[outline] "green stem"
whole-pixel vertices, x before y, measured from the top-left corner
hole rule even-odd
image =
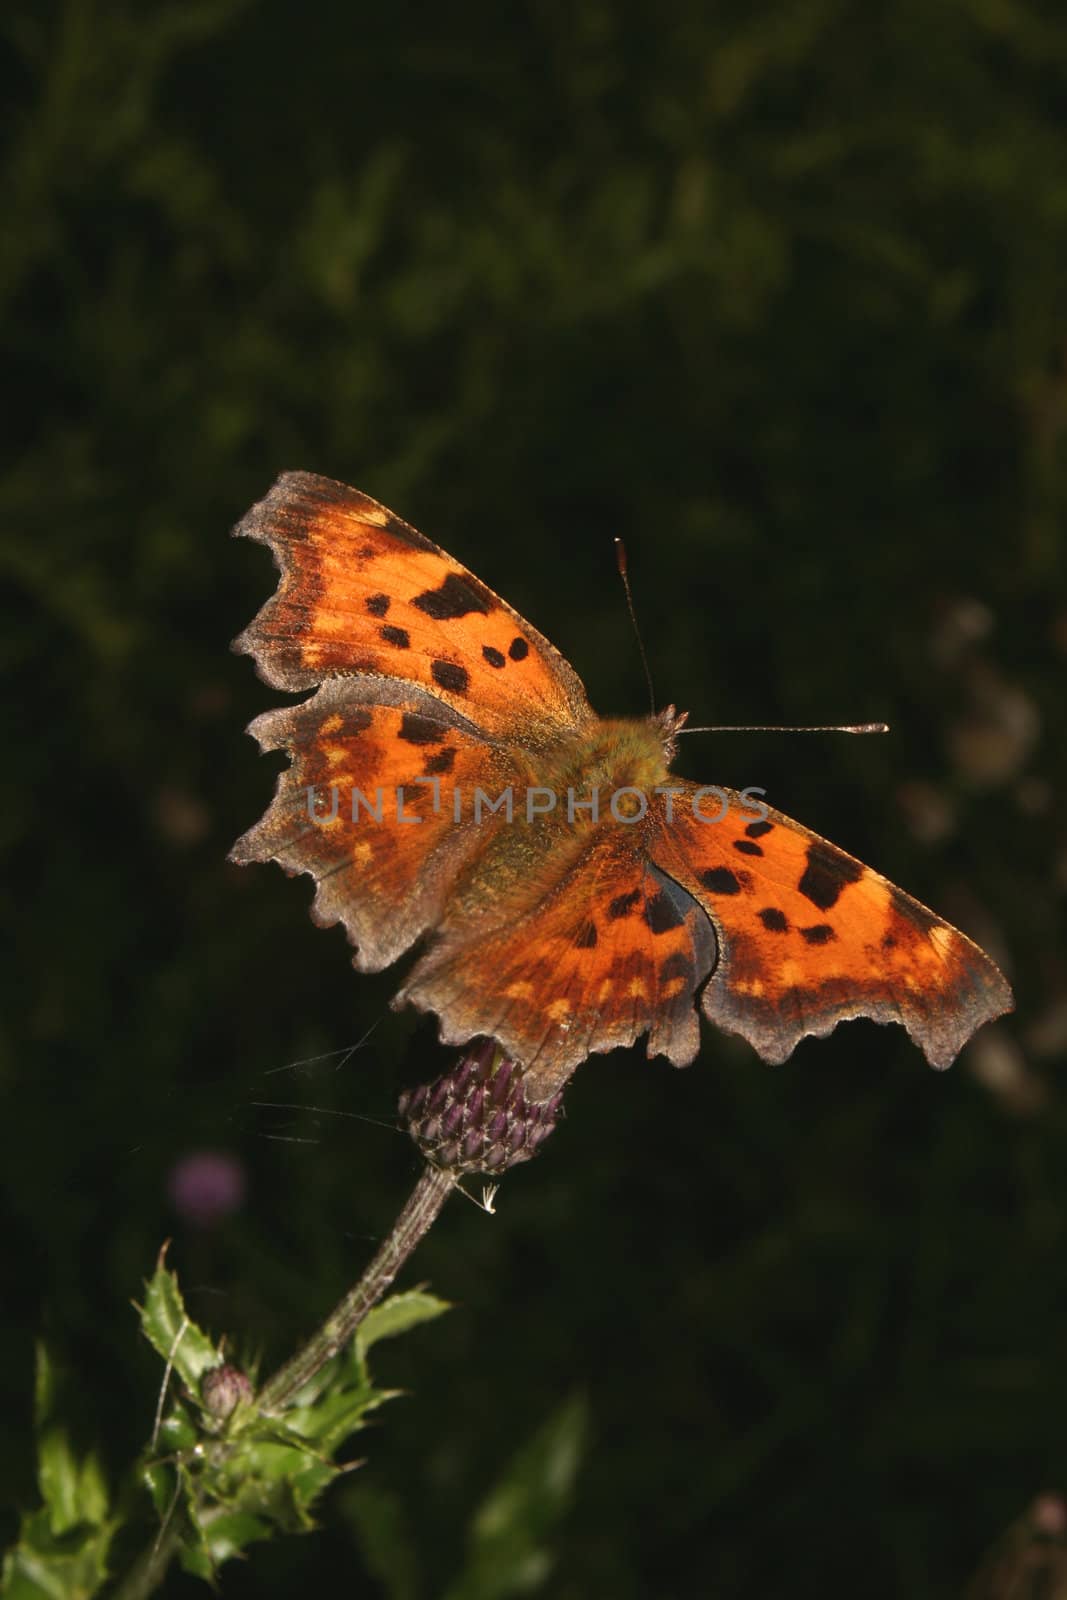
[[[264,1414],[283,1411],[305,1384],[348,1342],[363,1319],[388,1288],[402,1266],[433,1223],[456,1182],[455,1175],[427,1164],[400,1215],[364,1274],[302,1348],[264,1385],[257,1398],[258,1409]],[[115,1590],[111,1600],[145,1600],[158,1589],[181,1545],[183,1525],[177,1506],[174,1515]]]
[[[263,1414],[281,1412],[318,1371],[346,1345],[363,1319],[390,1286],[401,1267],[433,1223],[456,1182],[455,1175],[427,1164],[399,1217],[363,1275],[301,1349],[261,1388],[256,1405]]]
[[[182,1530],[182,1518],[177,1510],[168,1525],[158,1534],[152,1544],[135,1563],[126,1577],[112,1593],[111,1600],[144,1600],[159,1587],[173,1558],[177,1555],[180,1547]]]

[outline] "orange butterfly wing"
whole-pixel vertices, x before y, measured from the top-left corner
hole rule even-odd
[[[295,471],[283,475],[233,531],[270,546],[282,574],[279,589],[233,646],[253,656],[260,676],[273,687],[299,691],[336,677],[367,676],[399,680],[422,688],[439,703],[474,721],[484,734],[531,744],[594,720],[580,680],[557,650],[501,599],[433,543],[369,497],[330,479]]]
[[[310,700],[257,717],[250,729],[264,750],[284,749],[291,759],[268,813],[230,852],[236,863],[277,860],[289,874],[308,872],[316,882],[312,916],[323,927],[340,921],[356,948],[355,965],[377,971],[393,962],[420,934],[436,926],[464,867],[486,849],[501,820],[488,811],[477,823],[453,813],[453,793],[496,792],[520,776],[508,751],[554,739],[595,721],[579,679],[557,651],[516,612],[434,544],[372,499],[337,482],[307,473],[285,473],[233,531],[269,545],[282,575],[279,589],[233,646],[253,656],[261,678],[290,691],[321,685]]]
[[[710,969],[715,952],[711,928],[699,905],[648,862],[640,828],[591,829],[576,857],[564,847],[541,851],[542,867],[523,892],[483,897],[454,917],[446,915],[441,933],[414,967],[395,1003],[409,1002],[440,1015],[442,1040],[458,1044],[479,1033],[494,1037],[523,1066],[527,1096],[537,1101],[551,1096],[589,1054],[631,1044],[648,1031],[648,1055],[665,1054],[681,1066],[694,1059],[700,1044],[694,993]]]
[[[463,727],[426,714],[425,702],[411,695],[408,707],[376,704],[366,696],[382,697],[382,685],[356,679],[331,681],[307,702],[262,714],[249,727],[263,750],[286,749],[293,764],[280,776],[274,801],[263,819],[236,843],[230,857],[239,864],[274,859],[290,874],[310,872],[316,885],[311,915],[321,926],[341,922],[357,952],[353,960],[360,970],[377,971],[391,964],[423,933],[438,924],[458,874],[482,850],[501,819],[488,814],[475,826],[470,817],[455,819],[450,797],[456,787],[469,794],[475,786],[503,787],[514,776],[505,758]]]
[[[703,821],[693,812],[694,785],[683,785],[685,793],[674,798],[670,823],[664,814],[651,849],[652,859],[696,900],[712,921],[718,944],[718,962],[700,1002],[707,1018],[721,1027],[745,1037],[768,1062],[783,1062],[805,1035],[825,1036],[842,1020],[861,1017],[902,1024],[933,1066],[946,1068],[980,1025],[1012,1009],[1012,991],[996,966],[972,941],[877,873],[795,821],[769,808],[765,820],[753,820],[752,802],[725,790],[731,806],[721,821]],[[722,809],[705,799],[697,809],[709,817]]]

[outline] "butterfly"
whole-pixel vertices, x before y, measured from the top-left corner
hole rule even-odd
[[[442,1043],[492,1037],[522,1066],[529,1100],[554,1095],[586,1056],[647,1038],[647,1052],[686,1066],[699,1051],[699,1008],[712,1023],[743,1038],[768,1062],[783,1062],[805,1035],[826,1036],[843,1019],[901,1022],[934,1067],[947,1067],[979,1025],[1013,1008],[1010,988],[994,963],[968,938],[852,856],[747,794],[703,788],[670,776],[683,714],[671,707],[643,719],[602,719],[593,712],[577,674],[550,642],[453,558],[373,499],[326,477],[297,472],[284,474],[233,531],[269,546],[281,573],[279,589],[235,642],[270,686],[311,696],[260,715],[249,727],[262,749],[289,756],[271,807],[230,853],[236,863],[271,860],[315,880],[312,916],[319,925],[343,924],[361,971],[383,970],[421,940],[422,950],[394,1002],[437,1014]]]

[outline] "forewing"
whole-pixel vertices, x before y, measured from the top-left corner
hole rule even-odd
[[[332,480],[308,473],[285,473],[234,531],[270,546],[281,573],[280,587],[233,646],[253,657],[260,675],[274,687],[299,691],[333,678],[369,675],[394,678],[419,686],[491,736],[533,746],[588,723],[593,717],[578,676],[554,647],[457,561],[371,498]]]

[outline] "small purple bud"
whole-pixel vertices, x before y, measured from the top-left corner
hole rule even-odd
[[[253,1392],[251,1382],[241,1370],[230,1364],[224,1363],[206,1371],[200,1379],[200,1391],[203,1404],[210,1415],[221,1421],[226,1420],[242,1400],[250,1400]]]
[[[171,1169],[167,1179],[167,1187],[171,1204],[184,1221],[195,1226],[209,1227],[223,1220],[241,1207],[245,1194],[245,1171],[238,1158],[223,1152],[203,1150],[191,1152],[178,1160]]]

